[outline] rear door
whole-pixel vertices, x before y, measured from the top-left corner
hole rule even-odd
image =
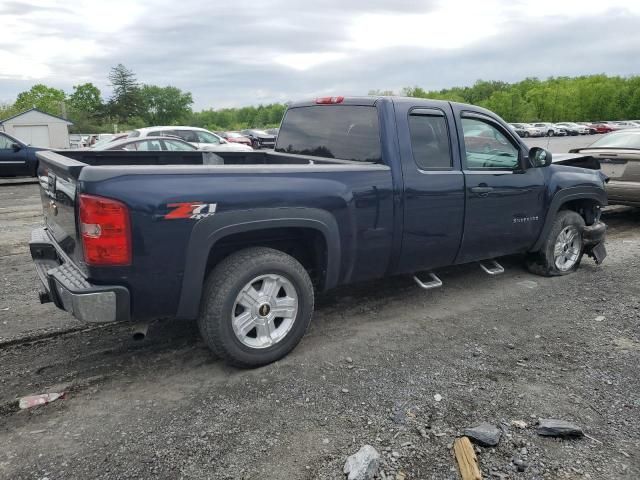
[[[465,111],[463,106],[455,104],[454,108],[460,139],[460,150],[465,181],[466,206],[463,241],[456,262],[461,263],[525,251],[535,242],[544,220],[544,171],[539,168],[524,168],[527,154],[526,146],[518,141],[513,134],[504,124],[493,117],[472,111]]]
[[[404,182],[403,201],[404,206],[403,219],[402,247],[397,272],[413,272],[451,264],[456,257],[462,236],[464,216],[464,181],[455,131],[455,124],[450,105],[445,102],[423,102],[418,106],[398,101],[396,105],[396,118]]]

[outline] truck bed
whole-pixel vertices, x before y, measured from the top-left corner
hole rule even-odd
[[[360,164],[364,162],[354,162],[343,160],[296,155],[272,151],[234,152],[220,152],[198,151],[189,152],[175,151],[152,151],[144,152],[138,151],[134,152],[128,151],[60,150],[55,153],[90,166],[139,165],[295,165],[318,164]]]

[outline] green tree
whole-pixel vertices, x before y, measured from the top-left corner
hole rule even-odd
[[[142,112],[142,101],[141,90],[134,73],[121,64],[112,68],[108,76],[113,92],[112,96],[108,103],[108,112],[123,124],[133,117],[139,116]]]
[[[74,91],[69,97],[69,106],[72,111],[85,114],[89,116],[93,116],[102,113],[103,107],[100,90],[96,86],[91,83],[86,83],[84,84],[73,86]]]
[[[18,112],[28,110],[34,107],[42,111],[55,115],[62,115],[64,112],[64,104],[66,96],[63,90],[52,88],[42,84],[36,84],[28,91],[20,93],[17,97],[14,107]]]
[[[141,116],[145,122],[151,125],[170,125],[184,122],[192,112],[191,107],[193,101],[191,93],[187,92],[183,92],[178,88],[169,86],[165,87],[161,87],[153,85],[145,85],[140,89],[141,99]]]

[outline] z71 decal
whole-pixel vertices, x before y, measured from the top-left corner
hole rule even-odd
[[[214,215],[216,211],[217,205],[216,203],[210,203],[210,204],[199,202],[187,202],[183,203],[178,203],[168,204],[167,206],[171,210],[163,218],[167,220],[172,219],[194,219],[198,220],[204,218]]]

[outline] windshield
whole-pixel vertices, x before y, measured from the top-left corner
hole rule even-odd
[[[244,136],[236,132],[227,132],[226,135],[231,138],[240,138]]]
[[[599,139],[589,147],[596,147],[619,148],[640,149],[640,130],[635,130],[631,131],[627,130],[628,131],[615,132]]]
[[[253,133],[257,135],[271,136],[269,135],[272,135],[263,130],[253,130]]]

